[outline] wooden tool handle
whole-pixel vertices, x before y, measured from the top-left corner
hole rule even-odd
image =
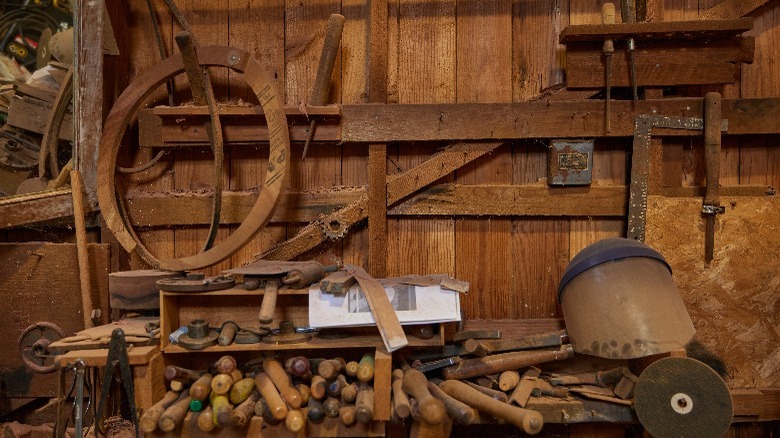
[[[392,373],[392,402],[395,413],[399,418],[404,419],[410,415],[410,405],[409,399],[402,387],[403,377],[403,371],[396,369]]]
[[[270,379],[279,391],[284,401],[293,409],[299,409],[302,404],[302,397],[299,391],[292,386],[290,379],[280,363],[273,359],[265,359],[263,362],[263,368]]]
[[[429,424],[438,424],[442,422],[446,414],[446,409],[442,402],[432,396],[427,387],[427,380],[423,373],[410,367],[404,374],[402,385],[404,391],[416,399],[419,406],[420,414],[423,421]]]
[[[574,352],[572,347],[568,344],[557,350],[524,351],[507,353],[489,356],[482,358],[464,360],[453,366],[444,368],[443,373],[444,378],[448,380],[458,380],[527,367],[538,364],[553,361],[567,359],[573,357]]]
[[[518,372],[513,370],[502,372],[499,378],[499,388],[503,391],[509,391],[515,388],[520,381],[520,376]]]
[[[348,404],[340,407],[339,410],[339,417],[345,426],[350,426],[354,424],[356,420],[357,414],[355,405]]]
[[[343,390],[347,385],[346,380],[344,376],[340,374],[337,378],[328,384],[327,391],[328,396],[337,398],[340,397]]]
[[[229,322],[222,325],[218,339],[218,345],[223,346],[227,346],[233,343],[236,334],[239,328],[238,325],[232,322]]]
[[[340,397],[343,403],[354,403],[357,397],[359,390],[359,386],[354,382],[346,385],[341,391]]]
[[[359,381],[364,382],[368,382],[373,379],[375,367],[373,354],[366,354],[361,358],[357,372],[357,377]]]
[[[250,418],[255,414],[255,406],[260,396],[259,392],[253,392],[247,399],[233,409],[232,416],[232,424],[238,428],[244,427],[248,423]]]
[[[313,375],[311,383],[311,397],[317,400],[322,400],[326,395],[327,383],[323,377],[319,375]]]
[[[232,356],[226,355],[221,357],[216,361],[212,367],[218,372],[216,373],[229,374],[237,368],[237,362]]]
[[[344,372],[348,375],[346,376],[352,377],[356,377],[359,367],[359,363],[355,361],[351,361],[346,364]]]
[[[170,365],[165,368],[164,376],[167,381],[171,381],[176,380],[181,382],[186,385],[191,384],[196,381],[201,377],[200,373],[187,369],[176,366]]]
[[[334,418],[338,417],[338,412],[341,405],[340,400],[332,397],[328,397],[323,403],[323,408],[325,415],[329,417]]]
[[[473,408],[458,400],[450,396],[432,382],[428,382],[428,389],[434,397],[441,401],[444,405],[448,414],[459,423],[465,425],[473,424],[478,417],[477,413]]]
[[[339,48],[342,33],[345,20],[344,16],[337,14],[332,14],[329,20],[325,38],[311,98],[310,103],[314,105],[324,105],[327,103],[329,87],[337,53]]]
[[[319,400],[311,399],[308,405],[307,416],[310,421],[314,423],[319,423],[323,421],[325,416],[323,404]]]
[[[150,433],[156,430],[160,418],[168,407],[178,400],[180,395],[178,392],[172,391],[168,391],[161,400],[145,411],[139,421],[140,429],[146,433]]]
[[[258,372],[255,377],[255,382],[258,389],[274,418],[281,420],[285,418],[288,412],[287,406],[277,390],[276,387],[265,372]]]
[[[373,418],[374,410],[374,392],[373,387],[363,382],[360,386],[355,404],[357,421],[364,424],[370,423]]]
[[[229,398],[230,402],[234,405],[238,405],[242,403],[251,396],[255,388],[255,383],[254,379],[248,377],[240,380],[234,383],[230,389],[229,394]]]
[[[216,427],[213,415],[213,410],[211,406],[207,406],[204,410],[199,413],[196,421],[198,429],[205,432],[210,432]]]
[[[285,368],[289,373],[298,377],[302,377],[307,376],[310,372],[310,368],[311,368],[309,360],[303,356],[296,356],[291,358],[290,358],[285,361]]]
[[[222,426],[229,426],[232,422],[232,415],[233,407],[226,396],[222,395],[219,395],[212,398],[211,403],[213,411],[213,418],[216,424]]]
[[[310,261],[299,265],[296,269],[291,270],[283,279],[282,282],[287,286],[294,289],[302,289],[320,281],[324,275],[324,269],[323,265],[315,261]]]
[[[300,383],[296,385],[295,386],[295,387],[299,392],[301,394],[301,398],[302,406],[306,406],[308,403],[311,397],[311,392],[310,387],[304,384]]]
[[[706,190],[704,204],[709,205],[719,205],[719,199],[720,154],[721,150],[721,95],[716,92],[709,92],[705,94],[704,103],[704,125],[705,147],[705,160]]]
[[[190,390],[190,395],[193,399],[201,401],[205,401],[208,397],[211,391],[210,385],[213,377],[210,373],[206,373],[203,375],[191,385]]]
[[[160,417],[158,424],[159,429],[164,432],[169,432],[175,430],[182,422],[189,409],[189,405],[191,400],[189,396],[189,390],[184,390],[176,402],[169,406]]]
[[[278,285],[276,281],[268,280],[266,283],[260,310],[259,315],[259,322],[263,324],[270,324],[273,320],[275,311],[278,292]]]
[[[347,363],[341,358],[327,360],[320,362],[317,369],[317,373],[327,380],[330,380],[334,378],[343,370]]]
[[[446,393],[456,399],[474,408],[501,418],[522,429],[525,433],[532,434],[536,434],[542,429],[544,422],[542,415],[536,411],[515,407],[508,404],[496,400],[479,392],[460,381],[448,380],[440,384],[440,388]]]
[[[467,381],[463,383],[465,383],[469,386],[478,391],[484,394],[501,402],[508,402],[509,398],[504,392],[492,389],[472,382]]]
[[[288,430],[294,433],[300,432],[304,427],[306,422],[303,414],[300,409],[291,409],[288,413],[285,419],[285,425]]]
[[[226,374],[218,374],[212,378],[210,386],[212,392],[218,395],[223,395],[228,394],[233,383],[233,379],[230,375]]]

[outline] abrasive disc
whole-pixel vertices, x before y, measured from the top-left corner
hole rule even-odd
[[[732,400],[726,384],[716,372],[703,363],[689,358],[671,357],[656,361],[644,370],[636,383],[634,405],[640,424],[655,438],[705,437],[710,438],[722,437],[727,433],[732,419]]]
[[[46,66],[51,59],[51,52],[49,48],[49,42],[52,36],[52,31],[48,28],[44,29],[39,38],[38,43],[36,57],[36,68],[40,69]]]

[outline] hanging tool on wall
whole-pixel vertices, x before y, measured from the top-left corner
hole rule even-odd
[[[185,30],[174,37],[180,49],[185,71],[189,81],[195,105],[207,106],[210,118],[205,124],[214,156],[214,181],[213,185],[214,195],[212,203],[212,216],[208,235],[202,251],[207,251],[213,246],[218,230],[221,211],[224,152],[224,143],[220,119],[208,68],[201,65],[199,61],[196,49],[197,45],[194,37],[190,32]]]
[[[721,145],[721,95],[716,92],[710,92],[705,95],[704,102],[704,119],[706,191],[702,207],[702,214],[705,219],[705,261],[708,265],[713,259],[714,247],[715,221],[716,215],[725,213],[725,207],[720,205],[719,192],[720,159]]]
[[[612,57],[614,50],[614,43],[612,38],[605,38],[602,51],[605,59],[605,72],[606,94],[605,123],[605,128],[607,133],[611,132],[610,114],[611,112],[611,79]],[[611,3],[605,3],[602,7],[602,24],[614,24],[615,16],[615,6]]]
[[[118,365],[125,395],[122,400],[126,400],[129,405],[130,409],[131,420],[134,426],[135,433],[135,437],[139,438],[139,427],[136,409],[133,382],[133,378],[128,357],[123,329],[117,328],[113,330],[106,363],[103,374],[103,382],[101,388],[101,392],[95,415],[96,428],[99,432],[104,433],[102,423],[103,408],[108,397],[114,377],[114,372]]]
[[[329,20],[319,64],[312,93],[309,100],[309,105],[326,105],[327,103],[331,78],[340,44],[345,18],[344,16],[337,14],[332,14]],[[305,160],[308,148],[314,134],[315,128],[315,120],[311,120],[301,160]]]
[[[638,92],[636,79],[635,52],[635,41],[633,37],[627,38],[627,50],[629,55],[630,77],[632,89],[633,100],[638,100]],[[636,4],[635,0],[621,0],[621,14],[623,23],[636,23]]]

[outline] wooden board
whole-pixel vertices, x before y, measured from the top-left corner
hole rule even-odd
[[[43,102],[36,99],[27,98],[29,99],[11,99],[8,112],[8,119],[7,123],[11,126],[41,134],[44,132],[46,125],[52,111],[50,102],[46,107]],[[68,141],[73,141],[73,117],[70,112],[65,114],[59,132],[59,138]]]
[[[780,379],[780,350],[778,346],[780,335],[777,330],[779,286],[776,278],[780,263],[778,232],[780,228],[776,219],[780,205],[776,197],[756,198],[721,198],[721,203],[727,207],[726,213],[716,217],[714,260],[708,267],[704,263],[704,234],[701,215],[701,199],[672,199],[654,196],[649,198],[646,242],[663,254],[672,267],[677,285],[697,330],[697,339],[724,362],[729,374],[726,379],[730,387],[776,386]]]
[[[549,102],[485,103],[342,106],[342,142],[434,141],[455,140],[517,139],[592,137],[633,137],[635,114],[650,114],[701,118],[702,98],[681,98],[637,101],[612,101],[612,132],[606,133],[603,126],[604,102],[596,100]],[[780,98],[758,98],[754,99],[722,99],[723,118],[730,120],[728,134],[755,134],[776,133],[780,129],[776,121],[780,114]],[[688,136],[693,134],[678,130],[660,130],[654,130],[654,135]],[[472,123],[476,120],[491,120],[491,123]]]
[[[581,41],[602,41],[606,38],[621,40],[633,37],[638,40],[661,39],[704,39],[709,40],[738,35],[753,28],[753,22],[751,18],[740,18],[733,20],[683,21],[620,23],[608,25],[596,24],[570,25],[562,31],[559,37],[559,42],[566,44]]]
[[[132,1],[126,3],[127,11],[123,18],[128,24],[126,33],[117,33],[119,49],[130,63],[118,68],[119,72],[117,77],[122,79],[117,85],[121,91],[138,75],[161,60],[159,50],[149,37],[155,34],[148,7],[145,2]],[[121,180],[127,181],[128,186],[142,190],[159,191],[174,189],[174,174],[170,170],[170,162],[172,158],[169,154],[161,163],[149,170]],[[159,258],[172,258],[174,254],[174,231],[167,229],[142,231],[138,236],[150,252]],[[164,4],[157,4],[155,10],[162,37],[166,56],[173,54],[173,18]],[[151,149],[140,149],[129,147],[137,140],[132,131],[128,136],[127,149],[123,155],[122,165],[129,167],[144,164],[155,156]],[[150,96],[149,102],[168,103],[166,88],[163,84]],[[131,253],[129,265],[133,269],[144,269],[148,267],[137,255]],[[137,44],[138,41],[150,41],[146,44]]]
[[[219,428],[211,432],[204,432],[198,429],[196,425],[197,414],[189,412],[184,420],[184,425],[172,432],[164,433],[158,431],[145,435],[158,438],[168,437],[197,438],[218,437],[223,438],[240,436],[286,438],[301,436],[291,432],[285,427],[284,422],[274,425],[266,424],[261,417],[252,417],[247,427],[243,429],[236,429],[231,427]],[[385,422],[372,422],[368,424],[357,423],[351,427],[344,426],[340,419],[326,417],[322,423],[317,424],[307,421],[305,429],[301,434],[308,437],[385,437]]]
[[[735,82],[739,78],[740,63],[752,63],[755,40],[750,37],[733,37],[705,44],[697,43],[686,45],[676,42],[652,43],[638,46],[634,52],[635,59],[636,81],[637,86],[675,86],[693,84],[723,84]],[[603,88],[605,84],[605,62],[603,56],[601,43],[569,44],[566,50],[566,86],[572,88]],[[631,67],[627,50],[622,42],[617,42],[611,65],[611,85],[615,87],[631,87]]]
[[[287,48],[285,61],[286,65],[285,79],[286,101],[287,105],[298,105],[302,103],[309,103],[323,45],[327,25],[330,15],[341,12],[341,3],[337,0],[321,0],[310,2],[287,0],[285,4],[285,36]],[[290,190],[313,190],[327,188],[341,184],[341,146],[324,147],[319,143],[314,143],[308,148],[306,160],[301,160],[303,153],[303,144],[291,145],[290,176]],[[337,55],[326,103],[341,103],[341,56]],[[324,252],[310,255],[325,265],[341,258],[341,249],[339,245],[325,248]],[[287,236],[293,236],[301,229],[299,224],[287,226]],[[296,49],[290,49],[294,44]]]
[[[0,360],[0,380],[4,386],[8,397],[52,397],[56,395],[57,379],[55,374],[33,374],[24,364],[17,351],[17,341],[26,328],[38,322],[47,321],[55,324],[63,330],[67,337],[84,328],[81,313],[81,297],[75,244],[36,243],[0,243],[0,260],[4,261],[0,266],[0,292],[8,304],[0,313],[0,332],[5,341],[6,349]],[[89,244],[93,301],[104,314],[108,314],[108,245]]]

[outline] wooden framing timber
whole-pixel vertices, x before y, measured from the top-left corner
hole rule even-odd
[[[420,141],[552,138],[633,137],[635,115],[646,114],[702,118],[703,98],[671,98],[640,101],[612,101],[611,132],[605,132],[603,100],[589,100],[564,102],[478,103],[399,105],[342,105],[342,127],[341,138],[343,142],[409,142]],[[762,98],[758,99],[722,99],[723,118],[729,120],[729,130],[723,134],[768,134],[780,132],[780,98]],[[682,136],[701,135],[701,132],[657,129],[653,136]]]
[[[204,124],[210,119],[206,106],[189,106],[177,107],[160,106],[139,110],[139,145],[143,147],[168,147],[209,146],[209,141]],[[267,125],[261,107],[253,106],[219,105],[220,118],[223,122],[223,135],[225,143],[232,144],[251,143],[261,141],[267,141],[268,135]],[[307,137],[311,118],[316,118],[318,123],[312,142],[338,141],[340,137],[339,121],[340,107],[332,106],[308,106],[305,113],[298,107],[286,107],[285,111],[288,118],[290,140],[296,142],[304,142]]]
[[[552,188],[545,185],[477,185],[439,184],[422,190],[387,210],[388,216],[484,216],[619,217],[626,215],[627,188],[623,186]],[[133,227],[159,227],[209,224],[211,200],[209,194],[190,192],[164,193],[137,193],[128,197],[128,209]],[[300,223],[311,222],[360,200],[367,192],[365,187],[351,187],[319,192],[289,192],[284,195],[270,222],[276,223]],[[258,196],[253,191],[225,192],[220,224],[239,224],[248,213]],[[761,196],[775,194],[768,186],[721,186],[722,196]],[[659,194],[671,197],[685,197],[704,196],[704,187],[663,188]]]
[[[672,39],[676,40],[689,39],[714,39],[738,35],[753,28],[753,18],[739,18],[731,20],[706,20],[684,21],[647,22],[627,23],[570,25],[563,29],[559,36],[559,43],[564,44],[581,41],[603,41],[606,37],[621,41],[633,36],[636,40],[658,39]]]
[[[733,37],[705,44],[698,42],[691,43],[681,42],[653,42],[638,46],[635,51],[636,86],[649,86],[701,85],[734,83],[739,77],[741,63],[752,63],[755,46],[755,37]],[[569,44],[566,49],[566,86],[572,88],[603,88],[605,84],[605,65],[602,52],[602,43]],[[616,41],[614,54],[612,58],[611,83],[613,87],[628,87],[632,85],[629,59],[624,41]]]
[[[404,104],[361,104],[326,107],[341,113],[340,128],[327,128],[327,121],[318,126],[316,141],[375,143],[430,141],[453,141],[546,138],[633,137],[635,116],[641,114],[659,114],[673,116],[702,118],[702,98],[669,98],[638,101],[612,101],[611,133],[604,130],[604,101],[590,99],[570,101],[500,103]],[[771,134],[780,132],[777,122],[780,117],[780,98],[755,98],[751,99],[723,99],[723,118],[729,119],[729,129],[724,135],[757,134]],[[208,138],[204,126],[187,119],[201,113],[205,116],[205,107],[166,107],[163,112],[166,118],[182,120],[170,135],[162,136],[154,123],[140,122],[140,137],[145,138],[142,144],[170,147],[181,146],[208,146]],[[229,143],[238,138],[243,142],[267,142],[267,135],[263,134],[264,119],[257,117],[257,108],[243,107],[230,107],[231,117],[243,123],[241,137],[231,136],[230,120],[225,122],[225,140]],[[679,136],[702,135],[696,132],[660,129],[653,132],[658,136]],[[305,118],[300,125],[293,125],[290,131],[292,141],[303,141]],[[148,109],[140,111],[139,119],[162,116],[163,109]],[[187,143],[180,143],[180,138],[187,138]],[[474,121],[490,121],[490,123],[478,123]]]

